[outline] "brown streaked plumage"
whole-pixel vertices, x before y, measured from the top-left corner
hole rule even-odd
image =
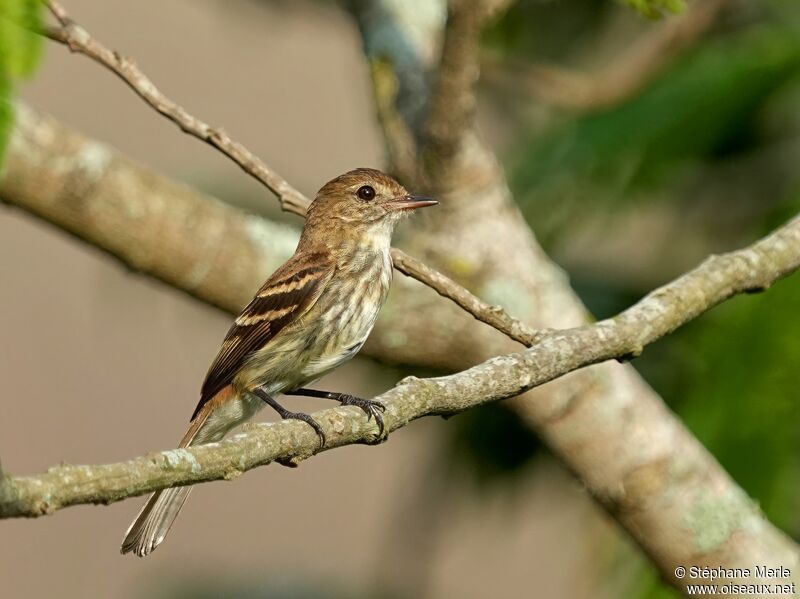
[[[263,347],[288,324],[299,317],[315,300],[324,283],[334,271],[330,253],[314,252],[306,254],[297,253],[267,280],[236,320],[229,331],[218,354],[209,369],[201,390],[201,398],[192,417],[196,417],[204,405],[222,389],[230,384],[248,357]]]
[[[323,445],[326,438],[318,424],[306,414],[289,412],[274,399],[280,394],[306,395],[336,400],[343,404],[358,406],[383,429],[381,404],[349,395],[303,388],[355,355],[367,339],[391,283],[392,267],[389,253],[391,234],[404,212],[437,203],[432,200],[409,195],[399,183],[379,170],[360,168],[344,174],[323,185],[308,210],[306,222],[294,256],[269,277],[230,328],[201,388],[201,397],[180,447],[217,441],[233,428],[249,419],[266,404],[274,408],[283,418],[299,418],[315,428]],[[192,488],[182,487],[154,492],[127,531],[120,551],[145,556],[162,542]]]

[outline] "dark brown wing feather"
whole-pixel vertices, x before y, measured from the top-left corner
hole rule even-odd
[[[328,255],[316,253],[294,256],[270,277],[239,316],[228,332],[220,350],[210,368],[202,387],[200,401],[192,417],[192,421],[205,404],[231,382],[245,362],[251,355],[262,348],[286,326],[304,314],[313,305],[333,272],[333,262]]]

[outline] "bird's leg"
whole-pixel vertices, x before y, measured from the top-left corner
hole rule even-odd
[[[384,433],[384,423],[381,414],[386,409],[384,405],[377,401],[364,399],[348,394],[303,388],[299,388],[285,393],[285,395],[304,396],[328,399],[340,402],[341,405],[350,405],[358,407],[366,413],[368,421],[374,417],[381,437]]]
[[[310,415],[304,413],[292,412],[281,406],[264,388],[257,387],[251,390],[253,393],[276,411],[280,415],[282,419],[295,419],[300,420],[308,424],[314,429],[318,436],[320,441],[320,449],[325,445],[326,437],[319,423],[313,419]]]

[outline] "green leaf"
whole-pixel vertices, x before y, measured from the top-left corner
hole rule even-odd
[[[0,0],[0,71],[5,76],[13,78],[27,76],[33,72],[39,58],[41,47],[41,36],[31,33],[41,28],[41,3],[37,0]]]
[[[42,37],[32,32],[41,29],[41,2],[37,0],[0,0],[0,160],[2,158],[8,135],[13,119],[13,111],[11,100],[14,88],[13,84],[16,79],[31,75],[37,65],[41,50]]]

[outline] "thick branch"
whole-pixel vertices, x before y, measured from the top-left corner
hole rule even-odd
[[[437,77],[431,98],[426,129],[426,145],[424,155],[426,175],[444,176],[450,171],[450,163],[458,154],[466,133],[472,129],[477,106],[474,89],[480,73],[479,36],[484,19],[483,0],[449,0],[448,13]]]
[[[397,387],[376,398],[387,406],[384,418],[387,431],[395,431],[415,419],[432,414],[453,414],[487,402],[509,398],[577,369],[606,360],[637,355],[647,345],[737,293],[766,289],[775,281],[800,267],[800,217],[795,218],[772,234],[743,250],[711,257],[689,273],[655,291],[616,317],[590,325],[555,332],[525,352],[493,358],[482,364],[453,375],[430,379],[405,378]],[[109,503],[166,487],[233,478],[254,467],[278,461],[295,465],[313,455],[318,441],[316,433],[302,422],[287,421],[273,424],[250,425],[246,431],[220,443],[156,453],[122,463],[96,466],[58,466],[39,476],[3,478],[0,484],[0,517],[37,517],[71,505],[86,503]],[[321,411],[314,415],[327,435],[327,449],[371,440],[375,430],[358,408],[338,408]],[[740,526],[739,534],[752,534],[751,524],[764,521],[757,507],[750,503],[750,512]],[[651,484],[667,484],[670,468],[667,464]],[[616,496],[603,498],[610,503],[625,500],[624,484]],[[634,479],[639,473],[634,469],[627,475]],[[708,488],[705,492],[712,497],[717,489]]]
[[[132,270],[153,276],[206,302],[232,312],[238,312],[247,302],[266,274],[280,266],[293,252],[299,236],[295,230],[243,212],[138,165],[106,146],[69,130],[51,117],[43,115],[18,102],[15,107],[15,121],[0,174],[0,199],[48,221],[110,254]],[[237,239],[237,244],[228,243],[226,239]]]

